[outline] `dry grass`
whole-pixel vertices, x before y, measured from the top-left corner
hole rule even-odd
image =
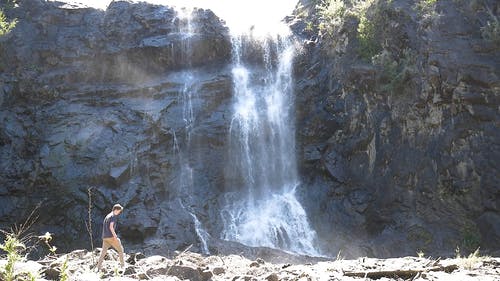
[[[481,256],[478,248],[472,253],[467,256],[461,257],[458,251],[457,250],[457,255],[456,259],[459,266],[467,270],[474,270],[478,268],[482,265],[483,261],[488,259],[491,257],[485,256]]]

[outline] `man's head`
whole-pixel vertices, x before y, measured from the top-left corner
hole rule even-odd
[[[123,208],[120,204],[115,204],[112,209],[112,212],[115,214],[113,215],[118,215],[122,212]]]

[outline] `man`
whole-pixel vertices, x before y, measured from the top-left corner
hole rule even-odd
[[[98,271],[101,271],[102,263],[109,247],[113,247],[114,249],[118,251],[120,262],[122,269],[124,266],[124,252],[123,247],[120,240],[117,236],[115,231],[116,229],[118,217],[121,213],[123,211],[123,207],[119,204],[115,204],[112,209],[112,211],[105,218],[103,224],[102,238],[103,240],[102,250],[97,266]]]

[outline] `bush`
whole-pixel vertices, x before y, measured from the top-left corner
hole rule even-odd
[[[416,2],[416,7],[422,14],[429,13],[433,13],[437,0],[421,0]]]
[[[1,273],[2,280],[9,281],[13,281],[15,277],[15,273],[14,268],[16,262],[22,260],[21,251],[26,249],[25,245],[24,245],[17,236],[9,232],[6,236],[4,243],[0,244],[0,248],[7,253],[7,263]]]
[[[346,12],[346,6],[343,0],[331,0],[321,4],[318,8],[321,19],[328,24],[330,24],[337,21],[343,17],[345,12]]]
[[[336,28],[339,27],[344,17],[347,10],[347,7],[344,0],[328,0],[322,1],[316,5],[316,9],[319,15],[320,22],[318,27],[321,34],[325,35],[332,36]]]
[[[415,4],[414,8],[417,12],[419,16],[422,21],[421,22],[422,26],[429,26],[434,24],[439,17],[439,15],[437,11],[436,10],[436,4],[437,0],[420,0],[415,2]]]
[[[378,42],[376,36],[376,26],[373,20],[369,20],[366,15],[362,15],[358,27],[358,38],[359,46],[358,53],[364,60],[369,61],[377,54],[381,51],[381,46]]]
[[[0,230],[0,233],[4,235],[5,239],[0,245],[0,249],[6,253],[7,262],[3,268],[0,268],[0,280],[5,281],[36,279],[38,272],[35,273],[31,272],[15,272],[15,264],[20,261],[24,261],[30,253],[32,251],[36,249],[37,245],[41,242],[45,243],[48,246],[50,253],[55,254],[56,247],[49,244],[52,238],[51,234],[47,232],[45,235],[37,236],[27,232],[39,217],[35,215],[40,205],[37,205],[28,216],[24,223],[20,224],[16,224],[9,230]]]
[[[17,24],[17,20],[16,19],[9,21],[4,13],[4,11],[0,9],[0,36],[3,36],[9,33],[16,25]]]
[[[467,256],[461,257],[460,253],[460,249],[458,246],[455,251],[456,253],[456,258],[458,261],[459,265],[463,268],[467,270],[474,270],[481,266],[483,264],[483,260],[488,259],[491,257],[485,256],[481,256],[479,252],[479,247],[473,252]]]
[[[357,37],[359,44],[358,54],[367,61],[370,61],[373,56],[381,51],[381,46],[378,42],[376,37],[377,31],[377,25],[381,24],[378,7],[380,3],[385,4],[385,0],[381,1],[369,0],[364,1],[354,0],[327,0],[322,2],[316,7],[320,16],[320,22],[319,29],[323,35],[332,35],[335,29],[341,26],[343,20],[348,17],[352,17],[357,18],[359,22],[357,30]],[[369,16],[368,15],[368,10],[372,8],[376,11]]]
[[[409,81],[418,73],[417,64],[417,56],[415,52],[410,49],[404,49],[400,57],[394,58],[390,51],[384,50],[379,54],[375,55],[372,60],[372,63],[381,69],[378,79],[379,86],[381,91],[393,94],[404,92]]]
[[[391,0],[383,0],[375,1],[371,0],[371,1],[360,2],[363,4],[358,4],[355,9],[359,22],[357,30],[357,37],[359,44],[358,53],[362,59],[368,62],[371,62],[374,56],[378,54],[382,51],[381,37],[383,37],[384,30],[387,25],[387,17],[390,13],[391,9]]]

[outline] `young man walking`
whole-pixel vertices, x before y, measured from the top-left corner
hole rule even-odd
[[[103,227],[102,236],[103,242],[101,254],[98,262],[97,267],[98,271],[101,271],[102,263],[109,247],[113,247],[114,249],[118,251],[120,262],[122,269],[124,266],[124,252],[122,244],[115,231],[117,224],[118,217],[121,213],[123,211],[123,207],[119,204],[115,204],[112,209],[111,213],[106,216],[103,223]]]

